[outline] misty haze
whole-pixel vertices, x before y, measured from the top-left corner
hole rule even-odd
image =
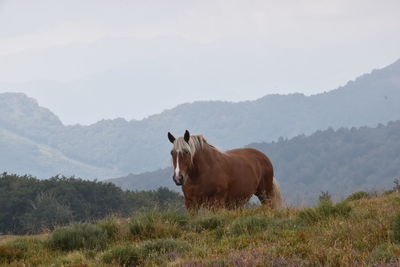
[[[322,1],[136,1],[120,0],[56,1],[0,0],[0,186],[0,266],[349,266],[400,266],[400,2],[396,0],[370,1],[352,0]]]

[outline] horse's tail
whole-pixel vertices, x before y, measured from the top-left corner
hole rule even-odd
[[[281,207],[282,206],[282,202],[280,188],[278,183],[277,182],[275,176],[273,179],[272,195],[271,200],[272,208],[277,209]]]

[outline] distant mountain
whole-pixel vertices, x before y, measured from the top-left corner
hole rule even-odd
[[[264,143],[253,143],[248,146],[261,150],[269,156],[274,166],[276,176],[280,184],[285,199],[291,204],[308,204],[318,199],[318,195],[323,191],[327,191],[337,199],[359,190],[379,190],[391,188],[395,178],[400,178],[400,121],[390,123],[386,126],[380,125],[375,128],[362,127],[357,128],[319,131],[309,136],[301,135],[289,140],[281,138],[278,142]],[[162,170],[107,180],[125,189],[137,190],[146,189],[154,189],[160,186],[166,186],[173,190],[181,191],[172,181],[172,168],[167,168]]]
[[[65,127],[55,115],[48,110],[39,106],[35,100],[27,97],[23,94],[8,93],[0,94],[0,171],[5,172],[21,174],[29,174],[36,175],[42,178],[46,178],[60,174],[68,176],[77,175],[87,178],[94,178],[107,176],[118,175],[118,171],[88,164],[69,157],[64,154],[59,150],[46,144],[51,142],[52,138],[65,130]]]
[[[187,129],[194,133],[203,133],[210,142],[224,149],[239,147],[254,142],[273,141],[281,137],[290,138],[300,134],[309,134],[321,129],[360,126],[376,126],[377,124],[400,119],[400,60],[387,67],[362,76],[342,87],[322,94],[307,96],[301,94],[279,95],[269,95],[257,100],[235,103],[216,101],[207,101],[183,104],[140,121],[127,121],[123,119],[103,120],[89,126],[65,126],[48,110],[38,106],[35,101],[21,94],[0,94],[0,129],[4,129],[33,142],[53,148],[69,158],[87,165],[120,173],[137,173],[165,167],[169,165],[169,154],[170,144],[165,136],[168,130],[179,136]],[[108,172],[90,175],[100,178],[110,177]],[[40,174],[33,167],[31,174]]]
[[[118,174],[118,172],[112,170],[89,165],[70,158],[59,151],[49,146],[34,142],[27,138],[19,136],[13,133],[3,129],[0,129],[0,146],[1,172],[5,172],[19,174],[34,174],[39,176],[42,178],[48,178],[59,174],[67,176],[71,176],[78,174],[82,177],[92,178],[101,177],[105,175],[109,176]]]
[[[166,187],[172,190],[176,191],[181,192],[181,188],[175,185],[172,178],[173,171],[171,167],[166,167],[168,168],[160,169],[155,171],[147,172],[139,174],[131,174],[117,178],[108,179],[105,181],[111,182],[123,189],[130,190],[152,190],[156,189],[160,187]]]

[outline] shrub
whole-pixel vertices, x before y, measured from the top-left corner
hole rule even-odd
[[[185,225],[188,224],[189,219],[185,214],[178,212],[152,212],[148,213],[142,214],[134,218],[129,221],[129,230],[133,235],[143,239],[150,238],[156,238],[177,237],[181,234],[181,230],[185,229]]]
[[[79,249],[103,249],[106,245],[107,239],[107,232],[100,227],[96,225],[87,223],[81,223],[59,228],[54,231],[50,237],[49,241],[49,245],[53,248],[68,251]]]
[[[365,198],[368,198],[369,196],[370,195],[366,192],[364,191],[358,191],[360,192],[356,192],[350,195],[346,198],[346,200],[351,201],[357,200]]]
[[[171,239],[157,239],[155,240],[149,241],[143,245],[142,249],[144,254],[143,256],[147,258],[150,257],[155,257],[168,253],[173,252],[178,253],[182,253],[189,250],[190,247],[185,243],[180,241],[178,241]]]
[[[200,218],[196,220],[192,223],[192,226],[196,232],[200,232],[206,230],[213,230],[218,228],[219,227],[223,226],[225,221],[223,217],[219,215],[211,215],[206,217]]]
[[[345,202],[341,202],[336,204],[335,205],[328,201],[324,201],[319,204],[316,208],[313,208],[305,209],[298,214],[298,219],[302,222],[307,223],[311,223],[327,218],[336,216],[340,216],[347,217],[351,211],[351,207]]]
[[[393,242],[398,243],[400,243],[400,213],[397,213],[393,219],[390,228],[390,238]]]
[[[305,209],[299,212],[298,217],[299,221],[305,223],[310,223],[318,221],[320,218],[318,214],[315,210],[316,209],[309,208],[307,209]]]
[[[116,263],[120,265],[121,266],[136,266],[138,263],[140,259],[141,255],[141,250],[135,246],[131,244],[123,244],[125,245],[120,245],[112,248],[104,253],[102,257],[102,261],[105,263],[109,264]]]
[[[246,217],[237,219],[233,222],[231,230],[232,234],[236,235],[245,234],[250,234],[265,230],[266,229],[271,225],[271,219],[265,217],[257,216],[248,216],[250,217]]]
[[[119,231],[119,227],[118,223],[115,218],[111,217],[108,217],[108,218],[101,220],[98,223],[97,221],[97,226],[98,226],[103,230],[106,232],[107,236],[108,239],[115,240],[117,237]]]
[[[330,202],[332,202],[331,197],[331,196],[328,191],[322,191],[319,197],[319,203]]]
[[[400,192],[400,176],[399,178],[395,178],[393,182],[394,182],[394,184],[393,188],[385,192],[385,194],[390,194],[396,192]]]
[[[394,178],[394,184],[395,184],[393,188],[393,191],[398,192],[400,191],[400,178],[396,178],[395,180]]]
[[[22,259],[24,256],[23,251],[19,250],[21,249],[7,247],[5,246],[0,246],[0,263],[9,263]]]
[[[186,212],[176,211],[171,210],[169,211],[161,212],[160,217],[161,221],[165,223],[174,224],[175,224],[182,227],[186,226],[189,222],[189,218]]]

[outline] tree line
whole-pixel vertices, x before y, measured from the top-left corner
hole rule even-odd
[[[335,130],[331,128],[323,131],[319,131],[309,136],[301,135],[289,140],[281,138],[279,141],[270,143],[256,143],[249,145],[264,152],[270,157],[275,169],[275,174],[283,191],[283,195],[293,203],[301,201],[308,203],[316,199],[317,194],[322,191],[329,191],[337,200],[356,191],[365,190],[384,190],[391,187],[394,179],[400,177],[400,120],[385,125],[379,124],[376,128],[364,127],[347,129],[343,128]]]
[[[17,234],[38,233],[52,230],[57,226],[65,225],[70,223],[97,220],[110,215],[129,216],[144,209],[166,209],[171,206],[181,208],[183,203],[181,195],[166,188],[161,188],[151,191],[125,191],[111,183],[84,180],[79,178],[58,176],[43,180],[27,175],[22,176],[14,174],[2,173],[0,177],[0,234]]]

